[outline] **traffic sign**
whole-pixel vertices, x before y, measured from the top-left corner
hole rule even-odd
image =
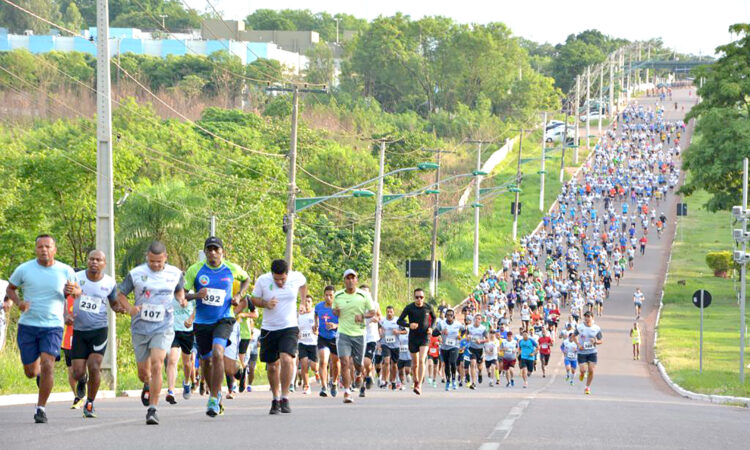
[[[694,292],[692,297],[692,301],[695,306],[699,308],[701,307],[701,292],[703,295],[703,308],[708,307],[711,303],[712,297],[709,291],[701,289]]]

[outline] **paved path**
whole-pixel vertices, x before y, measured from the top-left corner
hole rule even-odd
[[[79,411],[71,411],[62,403],[48,405],[49,424],[32,424],[33,406],[0,407],[0,449],[31,448],[229,448],[238,446],[284,448],[358,448],[491,449],[501,447],[556,448],[747,448],[750,441],[750,412],[743,408],[716,405],[686,400],[672,393],[647,361],[651,361],[652,330],[670,241],[666,239],[649,243],[645,257],[637,257],[636,271],[628,272],[620,287],[614,287],[603,318],[597,322],[603,327],[604,343],[600,348],[599,365],[591,396],[584,396],[580,384],[572,388],[564,382],[560,354],[556,352],[551,363],[552,375],[544,379],[535,372],[528,389],[488,388],[485,382],[477,391],[460,390],[448,393],[428,387],[420,398],[409,392],[370,391],[366,399],[355,399],[354,405],[342,405],[341,397],[325,399],[292,394],[292,415],[268,416],[270,398],[267,392],[246,394],[226,402],[226,416],[212,419],[204,415],[206,397],[197,397],[174,406],[160,405],[161,426],[145,427],[145,410],[138,399],[98,400],[97,405],[98,419],[82,420]],[[632,361],[628,331],[633,322],[632,291],[640,285],[648,297],[645,308],[644,359]],[[663,208],[670,218],[665,236],[672,236],[674,221],[674,195]],[[675,98],[683,104],[692,101],[685,90],[676,92]],[[675,111],[668,111],[668,118],[675,118]]]

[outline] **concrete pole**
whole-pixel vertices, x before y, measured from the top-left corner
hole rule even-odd
[[[573,136],[575,136],[574,144],[577,147],[573,149],[573,164],[578,164],[578,143],[581,142],[580,130],[581,124],[579,123],[581,102],[581,76],[576,74],[576,103],[575,108],[573,111],[573,119],[575,122],[575,128],[573,131]],[[566,124],[567,127],[567,121]]]
[[[439,194],[434,194],[433,224],[431,244],[430,289],[431,298],[436,298],[437,294],[437,281],[438,277],[437,262],[437,236],[439,220]],[[436,171],[436,185],[435,189],[439,192],[440,186],[440,173],[441,151],[438,149],[437,156],[437,161],[438,167]]]
[[[599,116],[598,125],[598,132],[601,137],[602,131],[602,121],[603,109],[602,105],[603,99],[603,87],[604,77],[603,79],[604,71],[604,65],[602,64],[599,68],[599,84],[598,107]]]
[[[216,217],[217,216],[213,215],[210,217],[209,234],[210,237],[214,237],[216,234]]]
[[[473,265],[473,273],[475,277],[479,275],[479,224],[480,212],[478,204],[480,201],[480,190],[481,176],[477,174],[475,181],[475,201],[477,204],[474,208],[474,242]],[[477,151],[477,163],[476,170],[481,171],[481,159],[482,143],[479,141]]]
[[[587,66],[586,71],[586,98],[585,103],[586,105],[585,112],[587,120],[586,121],[586,148],[588,152],[590,145],[590,122],[591,122],[589,113],[591,104],[590,99],[590,83],[591,77],[590,66]]]
[[[746,263],[743,263],[741,269],[741,285],[740,308],[740,366],[739,370],[740,376],[740,384],[744,385],[745,379],[744,370],[745,366],[744,362],[745,344],[745,333],[746,323],[745,319],[746,311]],[[748,201],[748,160],[746,157],[743,161],[743,211],[747,211]],[[747,231],[747,219],[742,221],[743,236]],[[743,257],[747,251],[747,242],[743,239]]]
[[[650,61],[651,57],[650,58],[650,53],[651,47],[650,42],[647,46],[647,61],[651,62]],[[647,65],[645,75],[645,80],[647,84],[649,81],[649,69]]]
[[[113,169],[111,125],[111,85],[109,43],[109,23],[108,0],[97,0],[97,71],[97,186],[96,247],[104,253],[106,260],[106,274],[115,278],[114,216],[113,193]],[[105,353],[103,368],[108,371],[112,389],[117,391],[117,352],[116,317],[114,312],[110,309],[108,315],[108,345]]]
[[[542,125],[542,129],[541,156],[540,183],[540,189],[539,210],[544,213],[545,180],[545,161],[546,145],[545,134],[547,119],[547,114],[548,113],[544,112]]]
[[[293,100],[291,124],[291,130],[289,160],[289,183],[287,213],[287,229],[285,258],[290,271],[293,266],[294,225],[295,219],[296,176],[297,140],[297,129],[298,113],[299,91],[296,84],[293,91]]]
[[[376,204],[375,225],[373,247],[372,267],[371,286],[372,299],[377,302],[378,298],[379,270],[379,265],[380,243],[383,199],[384,176],[385,162],[385,153],[386,145],[385,141],[380,141],[379,173],[378,186]]]
[[[521,174],[521,159],[524,130],[522,128],[519,137],[519,149],[517,163],[516,186],[517,190],[515,194],[515,198],[514,217],[512,228],[512,240],[515,242],[517,238],[517,230],[519,210],[519,198],[520,194]]]
[[[623,103],[624,92],[626,88],[625,81],[625,60],[624,49],[620,54],[620,89],[618,92],[618,104],[622,107],[624,103],[627,103],[627,100]]]
[[[608,63],[609,67],[609,110],[608,117],[612,118],[614,113],[614,60],[610,59]]]

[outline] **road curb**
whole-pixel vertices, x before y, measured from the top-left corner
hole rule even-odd
[[[656,343],[657,345],[659,323],[662,310],[664,306],[663,300],[664,296],[664,287],[667,283],[669,275],[669,270],[672,259],[672,252],[673,246],[670,246],[669,254],[667,262],[667,266],[661,292],[659,305],[655,322],[654,331],[654,358],[653,363],[657,368],[664,382],[675,392],[680,396],[694,400],[720,404],[726,404],[730,403],[743,405],[745,408],[750,407],[750,398],[703,394],[697,393],[686,389],[674,382],[668,374],[666,369],[657,356]],[[675,225],[671,243],[673,243],[677,232],[677,228]],[[684,171],[682,175],[684,178]]]
[[[8,406],[29,405],[36,405],[39,394],[33,393],[31,394],[18,394],[4,395],[0,396],[0,407]],[[97,394],[97,400],[104,399],[129,398],[139,398],[142,390],[130,390],[122,391],[120,395],[116,396],[114,391],[110,390],[100,390]],[[65,402],[72,402],[74,397],[72,392],[58,392],[50,394],[48,403]],[[258,385],[253,387],[253,392],[266,392],[270,390],[269,385]],[[166,395],[167,389],[162,389],[162,395]],[[226,392],[226,387],[223,387],[223,391]],[[181,389],[178,394],[181,395]]]

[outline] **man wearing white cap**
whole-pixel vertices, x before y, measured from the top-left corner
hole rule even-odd
[[[351,371],[352,364],[357,371],[361,372],[365,345],[366,323],[365,319],[374,317],[375,313],[373,304],[370,294],[366,291],[357,288],[358,282],[358,274],[352,269],[347,269],[344,273],[344,279],[345,289],[334,294],[333,312],[339,318],[337,344],[337,352],[342,365],[342,373],[344,388],[344,403],[352,403],[353,399],[351,387],[352,382]]]

